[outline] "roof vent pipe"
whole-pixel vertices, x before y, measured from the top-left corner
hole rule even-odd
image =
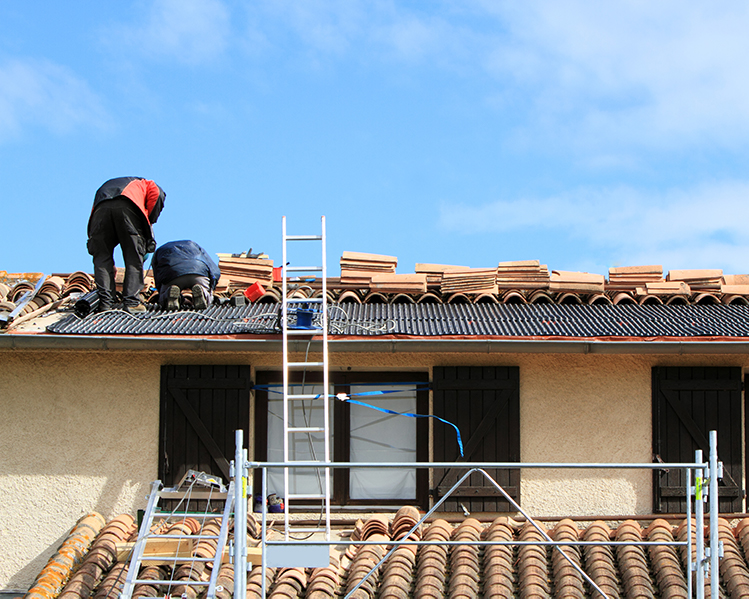
[[[81,297],[77,300],[74,306],[74,310],[77,315],[81,317],[84,317],[96,310],[99,304],[98,290],[92,290]]]

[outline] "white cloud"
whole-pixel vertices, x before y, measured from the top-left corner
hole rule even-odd
[[[744,146],[749,132],[749,71],[743,66],[749,51],[749,4],[735,1],[707,5],[666,0],[658,2],[593,3],[581,0],[511,2],[492,0],[431,3],[428,8],[389,0],[370,1],[358,0],[260,0],[250,5],[255,36],[285,52],[294,51],[288,33],[317,57],[348,55],[364,60],[381,59],[413,65],[432,65],[473,76],[483,76],[494,94],[486,102],[501,111],[511,106],[516,123],[515,143],[533,139],[538,146],[575,149],[587,156],[606,151],[615,162],[626,161],[633,150],[677,151],[706,142],[724,147]]]
[[[749,73],[742,64],[749,50],[749,36],[745,35],[749,19],[749,4],[734,2],[711,5],[667,1],[661,2],[592,3],[575,0],[554,2],[482,3],[508,31],[508,36],[495,38],[493,51],[485,58],[488,71],[509,86],[515,86],[521,97],[530,99],[531,113],[553,123],[546,137],[562,134],[560,145],[602,146],[613,143],[626,147],[674,148],[686,143],[715,142],[728,145],[743,144],[749,129]]]
[[[25,126],[41,126],[59,134],[66,133],[80,126],[107,127],[107,117],[98,97],[92,92],[87,83],[66,68],[48,61],[22,59],[0,60],[0,142],[19,134]]]
[[[288,42],[288,33],[301,43],[303,51],[317,58],[351,55],[363,61],[384,58],[389,61],[401,61],[412,64],[435,58],[444,64],[448,58],[452,61],[455,54],[463,54],[458,49],[458,42],[464,37],[456,31],[449,18],[451,14],[437,4],[426,7],[405,8],[402,3],[391,0],[307,0],[300,2],[293,0],[259,0],[250,4],[250,38],[265,49],[269,45],[275,45],[278,49],[288,53],[298,48]]]
[[[661,264],[676,268],[724,268],[736,273],[749,272],[749,238],[744,230],[749,219],[749,182],[730,181],[706,184],[690,189],[675,189],[660,193],[649,193],[624,187],[595,189],[585,188],[558,196],[499,201],[478,206],[444,203],[439,210],[439,227],[447,231],[468,236],[504,234],[532,234],[544,240],[544,247],[572,243],[623,264]]]
[[[144,20],[139,18],[137,23],[127,25],[113,34],[117,44],[123,44],[130,50],[134,50],[150,57],[173,59],[186,64],[201,64],[213,60],[222,54],[228,45],[230,34],[230,12],[221,0],[152,0]]]

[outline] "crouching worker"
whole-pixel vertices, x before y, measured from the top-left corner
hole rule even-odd
[[[220,276],[219,268],[202,247],[190,240],[171,241],[157,248],[151,262],[155,284],[159,294],[159,303],[162,309],[175,310],[180,309],[181,291],[187,289],[191,290],[193,307],[198,310],[203,310],[212,303],[214,290]]]

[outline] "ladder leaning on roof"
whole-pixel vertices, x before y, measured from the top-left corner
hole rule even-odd
[[[228,538],[229,523],[235,501],[234,479],[226,489],[221,481],[204,473],[189,470],[175,487],[163,488],[160,480],[153,481],[137,539],[132,549],[127,576],[119,599],[131,599],[136,585],[142,584],[168,588],[164,596],[172,596],[174,587],[193,587],[196,592],[207,587],[204,598],[215,599],[219,572]],[[168,580],[155,580],[151,578],[139,578],[141,565],[154,564],[172,565],[172,578]],[[206,510],[202,512],[189,512],[190,501],[205,501],[208,507],[212,501],[225,503],[219,528],[217,521],[220,514]],[[196,523],[196,529],[187,534],[172,534],[158,531],[182,522],[187,529],[188,518]],[[177,564],[189,566],[190,574],[196,572],[196,577],[190,576],[186,579],[174,579]],[[163,500],[179,500],[178,511],[160,511],[159,502]],[[197,574],[203,571],[199,564],[211,566],[210,578],[206,580]],[[216,550],[194,551],[201,542]]]
[[[284,464],[293,464],[292,448],[301,436],[306,435],[312,448],[312,436],[322,437],[324,447],[323,456],[312,455],[310,461],[318,461],[322,464],[331,463],[330,434],[328,352],[328,336],[326,246],[325,215],[321,217],[321,235],[287,235],[285,215],[282,222],[283,248],[282,287],[283,377],[283,416]],[[326,540],[330,540],[330,467],[312,470],[317,474],[319,492],[292,492],[291,476],[295,474],[293,466],[285,466],[284,471],[284,540],[290,540],[292,533],[308,535],[325,532]],[[290,362],[289,357],[289,342],[292,337],[306,337],[310,339],[312,335],[322,335],[322,361],[317,362],[307,361],[307,353],[303,362]],[[317,266],[288,266],[288,244],[294,242],[318,242],[321,246],[321,264]],[[289,277],[292,273],[297,277],[306,273],[322,277],[322,292],[319,297],[311,298],[289,297]],[[322,374],[322,390],[321,394],[309,393],[290,393],[290,372],[302,370],[305,376],[308,370]],[[320,507],[325,522],[315,527],[291,527],[290,515],[290,504]],[[295,406],[301,406],[306,422],[295,422],[294,415],[300,416]],[[304,410],[304,401],[312,402],[323,409]],[[309,472],[310,470],[297,468],[296,473]]]

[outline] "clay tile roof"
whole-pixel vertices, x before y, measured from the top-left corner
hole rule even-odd
[[[502,262],[491,268],[473,268],[442,265],[419,265],[415,275],[394,274],[395,257],[346,253],[363,259],[371,267],[383,267],[385,272],[346,270],[348,278],[330,277],[327,282],[328,300],[338,306],[331,318],[332,334],[362,337],[393,335],[420,337],[450,336],[524,338],[610,338],[614,339],[703,338],[749,338],[749,275],[728,275],[717,269],[670,271],[665,278],[660,265],[610,268],[607,280],[603,275],[565,271],[552,271],[535,261]],[[73,314],[74,305],[94,288],[92,276],[84,272],[46,276],[39,273],[0,274],[0,331],[13,332],[23,323],[45,316],[43,332],[83,335],[217,335],[278,334],[276,313],[282,292],[270,273],[273,267],[263,261],[264,272],[226,278],[219,294],[221,304],[200,312],[166,313],[157,308],[155,291],[148,290],[149,311],[137,317],[118,311],[86,316]],[[296,297],[319,297],[323,291],[320,279],[290,284],[289,293]],[[261,281],[266,291],[256,302],[244,305],[244,289]]]

